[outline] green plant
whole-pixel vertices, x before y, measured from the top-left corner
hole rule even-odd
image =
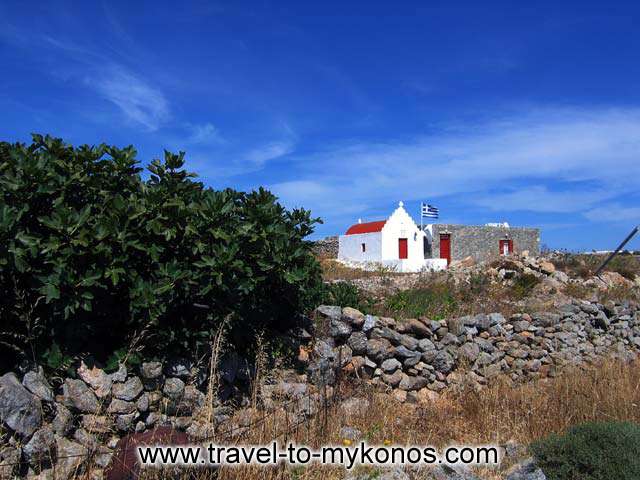
[[[628,422],[604,422],[600,423],[587,423],[570,428],[566,433],[561,435],[553,434],[532,444],[531,449],[544,473],[551,480],[634,480],[640,478],[640,425]]]
[[[349,282],[339,281],[330,284],[326,284],[325,288],[323,304],[335,305],[343,307],[352,307],[366,313],[373,307],[373,299],[367,297],[357,286]]]
[[[313,308],[320,299],[321,287],[320,268],[306,239],[318,221],[303,209],[285,210],[271,193],[263,189],[246,193],[230,189],[213,190],[194,180],[195,175],[184,170],[184,154],[165,152],[164,159],[151,161],[145,181],[133,147],[119,148],[105,145],[73,147],[56,138],[34,135],[32,145],[0,143],[0,288],[0,360],[14,361],[25,357],[37,360],[56,343],[64,356],[88,351],[103,359],[126,344],[127,339],[143,336],[146,351],[163,352],[169,349],[189,350],[206,346],[212,333],[227,316],[236,339],[251,335],[255,329],[287,328],[298,311]]]
[[[453,315],[458,309],[458,300],[455,294],[453,285],[447,282],[438,283],[407,290],[402,290],[394,294],[387,298],[384,304],[385,313],[393,316],[397,316],[405,318],[414,318],[425,316],[435,320],[446,318]]]
[[[533,289],[533,288],[539,284],[541,280],[533,274],[529,273],[525,273],[517,276],[514,281],[513,285],[511,289],[511,295],[516,299],[522,299],[526,297]]]

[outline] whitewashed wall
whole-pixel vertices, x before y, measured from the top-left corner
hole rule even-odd
[[[342,235],[339,238],[339,248],[338,259],[360,262],[380,262],[382,257],[381,248],[381,232],[373,232],[373,233]],[[364,242],[366,246],[366,250],[363,254],[361,247]]]
[[[407,238],[408,250],[408,258],[404,261],[405,263],[422,264],[424,259],[424,234],[403,207],[399,206],[388,219],[382,230],[382,260],[399,260],[399,238]]]

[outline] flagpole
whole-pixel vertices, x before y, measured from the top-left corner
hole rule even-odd
[[[423,214],[422,216],[423,210],[423,202],[421,202],[420,211],[420,219],[421,223],[420,228],[422,232],[423,230]]]

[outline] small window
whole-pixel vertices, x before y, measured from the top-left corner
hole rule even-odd
[[[367,244],[363,243],[361,245],[361,250],[364,254],[366,251],[366,245]]]

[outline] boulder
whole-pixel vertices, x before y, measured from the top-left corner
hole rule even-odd
[[[101,369],[95,366],[88,367],[83,360],[77,371],[78,375],[82,381],[91,387],[94,391],[97,398],[105,398],[109,396],[111,392],[112,380],[111,376],[107,374]]]
[[[546,476],[540,468],[538,468],[533,458],[529,458],[515,465],[509,469],[506,475],[506,480],[546,480]]]
[[[0,421],[14,431],[21,437],[26,438],[30,437],[42,424],[42,407],[40,399],[27,390],[18,380],[14,373],[8,373],[0,377]]]
[[[39,367],[38,371],[28,371],[23,378],[22,385],[28,390],[43,401],[48,402],[54,402],[54,397],[52,388],[44,375],[43,369]]]
[[[114,398],[127,401],[131,401],[137,398],[143,390],[143,385],[140,379],[136,376],[130,378],[130,379],[123,383],[118,383],[113,385],[112,390]]]
[[[478,357],[480,353],[480,348],[477,343],[467,342],[460,347],[458,351],[459,358],[463,361],[470,365],[474,363]]]
[[[169,377],[189,378],[191,375],[192,361],[189,359],[180,357],[176,357],[168,360],[164,368],[164,373]]]
[[[37,469],[49,466],[54,462],[56,453],[55,450],[55,438],[53,430],[48,426],[44,426],[35,432],[27,444],[22,449],[24,457],[29,464]]]
[[[177,378],[170,378],[166,380],[163,390],[164,394],[169,397],[173,399],[179,398],[183,395],[185,387],[185,383],[181,380]]]
[[[378,363],[380,363],[389,358],[393,356],[394,350],[390,342],[383,338],[378,339],[372,339],[368,340],[367,345],[367,357]]]
[[[366,333],[370,331],[377,326],[378,322],[378,317],[370,315],[365,315],[364,323],[363,323],[362,327],[362,331]]]
[[[352,354],[359,355],[365,353],[367,349],[367,338],[365,333],[361,332],[353,332],[347,341],[347,345],[352,349]]]
[[[335,338],[344,339],[348,338],[352,331],[352,327],[347,323],[341,320],[331,319],[330,324],[330,335]]]
[[[101,406],[96,394],[81,380],[77,379],[72,379],[66,378],[63,387],[63,392],[64,402],[66,406],[73,408],[82,413],[92,413],[96,414],[100,412]]]
[[[381,367],[382,368],[383,372],[388,374],[393,372],[401,368],[403,366],[402,365],[398,360],[394,358],[390,358],[382,362]]]
[[[547,275],[549,275],[553,274],[556,270],[556,268],[554,264],[549,261],[543,260],[539,262],[539,270],[543,273]]]
[[[73,416],[69,410],[63,405],[59,403],[56,403],[56,414],[53,420],[51,425],[55,433],[60,436],[67,436],[71,430],[73,426]]]
[[[365,315],[357,309],[349,307],[343,307],[341,314],[341,320],[349,324],[353,327],[358,329],[362,327],[365,321]]]
[[[77,478],[83,470],[83,467],[88,457],[89,452],[87,448],[77,443],[60,436],[56,436],[55,441],[57,449],[58,460],[56,464],[56,479],[66,480],[72,478]]]
[[[452,356],[446,350],[442,350],[436,354],[432,362],[433,366],[436,371],[443,373],[447,373],[451,371],[454,365],[454,360]]]
[[[427,377],[417,376],[407,376],[409,375],[403,377],[399,385],[399,389],[407,391],[412,391],[419,390],[423,388],[429,383]]]
[[[134,402],[130,402],[114,398],[109,405],[107,409],[107,413],[114,414],[128,414],[132,413],[136,411],[136,405]]]
[[[342,308],[338,306],[321,305],[316,308],[315,313],[316,317],[328,319],[335,319],[339,320],[342,316]]]

